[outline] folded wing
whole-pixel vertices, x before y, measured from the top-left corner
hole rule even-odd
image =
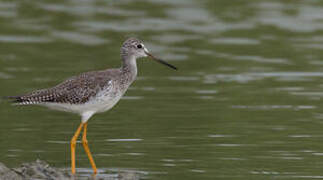
[[[88,72],[71,78],[52,88],[46,89],[37,90],[27,94],[18,96],[10,96],[6,98],[11,99],[13,103],[20,105],[38,104],[47,103],[60,103],[81,104],[87,102],[91,97],[96,96],[103,88],[107,88],[113,84],[109,83],[112,77],[107,76],[107,74],[103,72],[102,73],[94,72]]]

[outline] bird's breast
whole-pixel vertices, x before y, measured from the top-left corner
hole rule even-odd
[[[125,91],[121,89],[118,88],[121,86],[117,86],[113,83],[112,82],[108,88],[105,88],[103,89],[99,92],[98,92],[96,96],[91,99],[88,103],[88,104],[92,106],[93,110],[97,112],[102,112],[106,111],[110,109],[120,100],[123,95]]]

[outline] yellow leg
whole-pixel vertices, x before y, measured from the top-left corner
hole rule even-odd
[[[82,141],[83,146],[86,153],[88,157],[91,164],[92,168],[94,172],[95,175],[97,172],[96,164],[95,163],[92,156],[89,148],[88,145],[87,136],[86,138],[87,132],[87,123],[84,123],[84,127]]]
[[[75,174],[76,170],[75,172],[75,155],[76,141],[78,137],[79,136],[81,131],[84,124],[85,123],[81,123],[78,128],[73,137],[71,140],[71,168],[72,174]]]

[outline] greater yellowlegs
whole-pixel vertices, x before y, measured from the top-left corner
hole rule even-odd
[[[137,68],[136,59],[139,58],[148,56],[155,60],[176,70],[177,68],[160,59],[156,58],[152,55],[148,51],[141,40],[134,38],[129,38],[122,44],[121,51],[122,67],[115,69],[109,69],[100,71],[86,72],[68,79],[54,87],[46,89],[37,90],[27,94],[18,96],[11,96],[7,98],[14,100],[13,103],[20,105],[29,105],[34,104],[46,106],[52,109],[80,114],[81,118],[81,124],[80,124],[71,140],[71,170],[74,175],[75,173],[75,153],[76,141],[83,128],[82,144],[88,157],[95,174],[98,172],[94,161],[88,146],[88,142],[86,137],[88,121],[94,114],[106,111],[112,108],[120,99],[137,76]]]

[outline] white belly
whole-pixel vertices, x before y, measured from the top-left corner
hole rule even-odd
[[[112,81],[110,81],[106,88],[97,94],[96,96],[89,99],[88,102],[81,104],[58,103],[46,103],[40,104],[52,109],[56,110],[69,112],[76,113],[82,116],[82,121],[85,122],[94,114],[97,113],[104,112],[112,108],[121,98],[125,92],[127,88],[122,89],[124,90],[116,89],[119,87],[114,85]]]
[[[83,104],[79,104],[59,103],[47,103],[41,104],[51,109],[75,113],[82,115],[86,112],[91,112],[95,113],[104,112],[112,108],[121,98],[123,94],[123,92],[119,92],[115,91],[114,93],[111,93],[111,91],[103,91],[99,93],[94,97],[89,99],[89,101]]]
[[[119,96],[112,97],[114,98],[109,97],[102,99],[93,99],[86,103],[82,104],[55,103],[47,103],[41,104],[51,109],[62,111],[70,112],[75,113],[82,115],[85,111],[86,112],[90,111],[96,113],[100,112],[104,112],[110,109],[119,101],[122,96],[121,95]]]

